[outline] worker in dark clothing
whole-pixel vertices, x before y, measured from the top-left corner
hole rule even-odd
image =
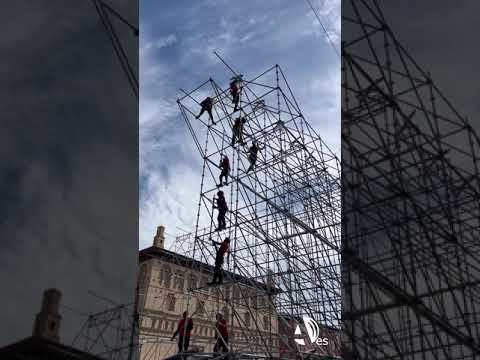
[[[190,340],[191,332],[193,328],[193,320],[186,316],[189,314],[185,311],[182,318],[179,323],[178,326],[171,339],[173,341],[177,334],[179,334],[178,347],[178,353],[187,352],[188,350]]]
[[[218,226],[216,230],[216,231],[220,231],[225,229],[226,227],[226,222],[225,217],[228,210],[228,208],[224,195],[223,191],[218,191],[216,200],[214,199],[215,203],[216,201],[216,207],[214,204],[214,208],[218,209],[218,216],[217,218],[218,222]]]
[[[232,80],[230,83],[230,93],[232,97],[232,102],[234,105],[234,112],[238,111],[239,110],[238,107],[240,99],[240,89],[237,83],[237,78],[232,78]]]
[[[243,145],[245,144],[243,141],[243,131],[244,125],[246,121],[245,117],[238,117],[234,122],[234,124],[232,130],[232,139],[231,144],[233,147],[236,141],[237,141]]]
[[[221,172],[219,178],[219,187],[223,186],[224,185],[228,186],[228,178],[230,171],[230,166],[229,159],[226,155],[221,157],[221,160],[219,166],[221,170]],[[223,177],[225,180],[225,184],[223,184]]]
[[[254,141],[248,151],[248,158],[250,165],[248,169],[247,168],[247,173],[249,173],[255,166],[257,160],[258,154],[258,152],[260,149],[255,141]]]
[[[224,318],[222,314],[218,313],[216,316],[216,320],[217,320],[215,327],[216,329],[215,334],[216,342],[213,351],[215,353],[222,351],[220,352],[228,352],[228,332],[226,320]]]
[[[222,284],[223,280],[223,269],[222,269],[224,261],[225,253],[229,252],[230,242],[230,238],[226,237],[224,241],[220,243],[212,240],[213,245],[215,246],[216,252],[215,264],[213,277],[212,281],[207,284],[209,285]]]
[[[213,110],[213,99],[210,97],[208,97],[205,99],[200,103],[201,109],[200,113],[194,118],[199,119],[204,112],[207,111],[211,120],[213,125],[215,125],[215,123],[213,119],[212,108]]]

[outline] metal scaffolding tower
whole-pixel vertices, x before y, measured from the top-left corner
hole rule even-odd
[[[72,346],[85,352],[107,360],[137,360],[139,353],[138,317],[135,303],[125,304],[114,305],[100,312],[90,314],[72,342]]]
[[[258,339],[239,348],[234,339],[229,342],[231,351],[253,353],[265,356],[278,356],[270,329],[265,332],[263,324],[255,314],[258,305],[248,289],[266,292],[268,313],[281,321],[286,315],[300,319],[305,316],[315,319],[322,329],[338,329],[340,325],[341,303],[340,260],[340,173],[339,160],[305,119],[280,66],[276,65],[251,79],[246,79],[224,62],[231,72],[231,76],[237,79],[241,89],[239,111],[235,112],[228,86],[210,79],[178,99],[178,105],[200,155],[203,161],[197,217],[192,247],[187,255],[202,263],[214,264],[215,252],[210,240],[221,242],[227,235],[231,240],[231,253],[225,267],[228,272],[224,285],[215,287],[229,304],[230,323],[237,322],[247,339]],[[225,230],[216,231],[217,212],[213,207],[218,190],[224,191],[228,206]],[[229,175],[228,186],[219,187],[219,162],[222,154],[229,157],[232,170]],[[199,103],[207,96],[213,99],[213,123],[206,112],[199,120],[195,117],[200,109]],[[237,117],[246,119],[242,133],[242,141],[232,141],[232,128]],[[249,166],[248,149],[254,141],[259,146],[258,159],[252,171],[246,172]],[[236,301],[244,301],[254,325],[247,326],[245,316],[237,311]],[[237,297],[232,300],[225,289],[237,285],[239,275],[244,283],[247,278],[248,286],[239,286]],[[201,287],[191,291],[192,300],[210,289]]]
[[[345,358],[365,359],[478,359],[480,355],[480,305],[479,300],[480,260],[480,214],[479,137],[472,128],[435,85],[429,74],[422,69],[396,38],[376,0],[351,0],[342,2],[342,187],[343,193],[342,244],[343,311]]]

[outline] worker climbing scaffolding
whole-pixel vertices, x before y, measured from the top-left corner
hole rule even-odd
[[[247,153],[248,153],[248,160],[250,164],[250,165],[246,172],[247,173],[254,169],[258,156],[258,151],[264,149],[259,147],[256,141],[253,141]]]
[[[214,126],[216,124],[214,120],[212,112],[213,106],[213,100],[211,97],[207,97],[201,102],[200,103],[201,108],[200,112],[196,117],[196,119],[199,119],[205,111],[208,113],[210,120]]]
[[[215,344],[213,350],[214,353],[219,352],[228,352],[228,332],[227,323],[222,313],[217,313],[216,317],[215,332],[216,343]]]
[[[219,166],[221,170],[221,172],[219,178],[219,182],[218,187],[222,187],[224,185],[228,186],[228,177],[230,173],[230,162],[228,156],[221,154],[221,160]],[[224,178],[225,182],[222,182]]]
[[[193,322],[192,318],[188,317],[188,311],[183,311],[182,318],[179,323],[176,330],[172,336],[171,340],[173,341],[177,335],[179,335],[178,344],[178,353],[187,352],[189,347],[191,333],[193,328]]]
[[[234,112],[238,111],[239,109],[240,95],[241,89],[239,85],[242,79],[242,75],[232,77],[230,83],[230,93],[232,97],[232,102],[234,105]]]
[[[217,196],[214,200],[214,209],[216,208],[218,211],[218,215],[217,219],[218,221],[218,225],[216,229],[216,231],[220,231],[226,229],[226,221],[225,217],[228,210],[227,202],[226,202],[223,191],[217,191]]]
[[[207,284],[209,285],[223,284],[223,268],[224,258],[227,253],[229,253],[230,247],[230,238],[226,237],[222,243],[212,240],[212,243],[216,250],[215,263],[214,272],[212,281]]]
[[[245,144],[243,140],[244,126],[247,121],[245,117],[239,117],[235,119],[232,129],[232,136],[231,145],[234,146],[237,142],[243,145]]]

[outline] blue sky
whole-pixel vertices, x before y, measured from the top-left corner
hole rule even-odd
[[[140,11],[140,201],[139,245],[141,249],[151,244],[156,227],[161,224],[166,226],[168,248],[172,243],[174,235],[181,233],[180,229],[191,230],[194,225],[199,192],[201,161],[176,104],[180,89],[191,90],[210,77],[223,84],[231,77],[226,69],[213,54],[214,49],[247,78],[260,73],[276,63],[281,66],[306,118],[336,153],[340,154],[340,60],[327,41],[325,34],[306,1],[272,0],[263,2],[251,0],[233,2],[226,0],[172,1],[142,0]],[[319,0],[311,2],[317,10],[335,45],[339,48],[340,32],[340,0]]]

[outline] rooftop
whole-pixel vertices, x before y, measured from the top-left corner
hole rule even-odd
[[[0,358],[7,360],[15,360],[38,359],[61,360],[104,360],[102,358],[62,344],[37,336],[32,336],[1,348],[0,349]]]

